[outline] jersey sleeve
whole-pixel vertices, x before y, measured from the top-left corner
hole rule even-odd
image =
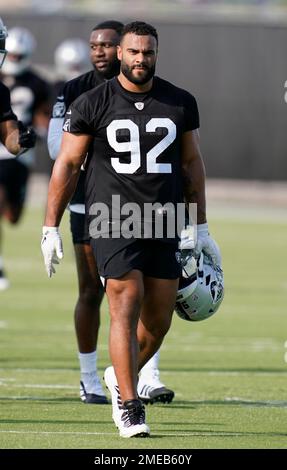
[[[17,120],[16,116],[13,112],[11,106],[10,98],[10,94],[8,88],[3,85],[2,85],[0,89],[1,96],[0,105],[0,122],[2,122],[10,120]]]
[[[64,98],[65,97],[61,94],[59,95],[58,95],[57,99],[53,107],[52,114],[52,118],[55,119],[63,119],[65,115],[66,111],[66,104]]]
[[[93,118],[93,111],[90,103],[85,93],[84,93],[72,103],[66,113],[63,126],[63,131],[72,133],[77,134],[81,134],[94,135],[94,129],[92,124]]]
[[[56,160],[57,157],[60,151],[61,142],[62,138],[62,130],[64,119],[64,118],[58,119],[60,118],[51,118],[49,124],[47,140],[48,149],[50,157],[52,160]]]
[[[186,93],[185,97],[184,98],[184,111],[185,123],[184,130],[187,131],[198,129],[200,125],[198,108],[196,100],[193,95],[189,94],[191,93]]]
[[[71,104],[77,97],[78,96],[75,92],[74,87],[74,80],[72,80],[67,82],[63,85],[59,91],[56,102],[55,103],[53,107],[52,116],[52,118],[58,119],[56,118],[62,119],[64,118],[67,110]]]

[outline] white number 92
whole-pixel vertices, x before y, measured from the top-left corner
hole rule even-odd
[[[121,163],[118,157],[111,158],[111,163],[116,172],[119,173],[133,174],[141,167],[140,141],[139,128],[131,119],[113,120],[107,128],[107,138],[110,145],[117,153],[130,152],[130,163]],[[168,132],[163,139],[154,146],[146,155],[147,162],[147,173],[172,173],[172,167],[171,163],[157,163],[156,158],[176,139],[176,125],[168,118],[152,118],[146,125],[146,132],[149,133],[155,132],[159,128],[166,128]],[[130,133],[130,140],[127,142],[118,142],[117,137],[117,130],[128,129]]]

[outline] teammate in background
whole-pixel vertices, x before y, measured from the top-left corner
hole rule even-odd
[[[84,186],[86,173],[81,170],[77,188],[69,205],[71,230],[76,260],[79,288],[79,297],[75,309],[75,326],[79,350],[78,354],[81,372],[80,395],[83,402],[96,404],[107,403],[97,371],[97,344],[100,321],[100,307],[104,292],[97,270],[92,249],[90,245],[90,238],[85,221],[85,196]],[[65,112],[73,101],[84,92],[89,90],[118,74],[120,68],[120,64],[117,58],[117,50],[123,25],[116,21],[107,21],[97,25],[90,34],[90,59],[95,69],[69,82],[65,86],[54,107],[53,116],[50,122],[48,137],[48,144],[50,155],[54,160],[59,153]],[[156,401],[169,402],[173,399],[175,393],[160,382],[158,366],[159,360],[159,353],[157,352],[144,368],[139,381],[139,396],[147,403],[152,403]],[[82,53],[78,54],[79,66],[85,62],[82,48]],[[70,56],[75,58],[77,54],[72,54],[70,42]],[[73,71],[77,68],[77,64],[73,61]]]
[[[15,155],[23,155],[28,148],[34,147],[36,139],[36,135],[32,129],[25,126],[22,122],[18,121],[16,116],[13,112],[11,106],[10,91],[4,84],[0,82],[0,219],[3,217],[12,223],[16,223],[20,216],[21,208],[22,193],[24,189],[26,178],[26,171],[22,168],[22,164],[14,159]],[[4,62],[7,52],[5,45],[7,34],[7,30],[0,17],[0,70]],[[1,254],[1,225],[0,227],[0,290],[4,290],[9,287],[9,283],[4,274],[3,267],[3,260]],[[8,155],[9,160],[5,158]]]
[[[50,184],[45,222],[43,229],[42,250],[48,275],[55,271],[53,265],[57,258],[62,258],[62,245],[58,227],[65,208],[76,187],[78,176],[88,150],[92,144],[92,154],[87,166],[86,207],[95,231],[91,240],[100,275],[105,279],[111,319],[110,332],[110,353],[113,366],[105,370],[105,381],[111,393],[114,421],[122,437],[147,436],[150,432],[145,422],[145,412],[137,392],[137,373],[159,348],[170,326],[177,292],[181,267],[176,258],[179,240],[177,234],[167,237],[166,230],[160,238],[142,237],[143,233],[136,230],[137,225],[144,229],[151,219],[145,217],[146,204],[157,202],[165,206],[167,222],[169,217],[174,221],[178,203],[190,202],[197,203],[198,245],[216,259],[220,256],[214,249],[215,245],[208,233],[205,206],[205,171],[199,147],[199,117],[195,97],[154,75],[157,56],[158,40],[156,29],[146,23],[134,22],[125,26],[118,51],[118,57],[121,62],[121,71],[119,76],[81,95],[68,109],[63,127],[65,131],[59,155],[55,164]],[[139,216],[132,226],[128,223],[126,229],[131,238],[119,231],[120,237],[113,238],[113,224],[122,229],[125,225],[123,211],[127,203],[136,203],[139,208]],[[97,212],[96,203],[103,204],[101,223],[95,225]],[[121,201],[115,216],[114,196]],[[133,230],[140,234],[133,236]],[[96,230],[100,231],[98,238]]]
[[[0,141],[6,148],[10,152],[14,155],[18,155],[27,149],[33,147],[35,143],[35,134],[32,129],[25,128],[23,124],[18,121],[11,108],[10,95],[10,90],[0,81]],[[2,20],[0,17],[0,70],[4,62],[7,52],[5,45],[7,34],[7,29],[4,25]]]
[[[60,43],[56,49],[54,55],[55,71],[57,75],[57,81],[54,85],[55,98],[58,96],[66,82],[71,80],[91,70],[90,49],[86,41],[78,38],[70,38],[72,39],[67,39]]]

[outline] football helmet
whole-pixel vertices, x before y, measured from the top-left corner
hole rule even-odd
[[[6,55],[7,52],[5,47],[5,43],[7,36],[7,30],[1,18],[0,19],[0,69],[5,59]]]
[[[55,51],[54,58],[56,69],[60,79],[64,79],[66,81],[70,80],[90,70],[91,68],[90,54],[90,50],[88,44],[81,39],[67,39],[58,46]]]
[[[2,68],[3,74],[7,75],[18,76],[29,68],[31,63],[31,57],[35,49],[36,45],[36,41],[33,35],[27,29],[20,27],[15,27],[11,29],[10,28],[6,43],[7,56]]]
[[[210,256],[202,252],[197,260],[195,259],[191,250],[187,254],[181,253],[181,260],[183,268],[183,274],[179,282],[175,310],[179,317],[188,321],[200,321],[208,318],[214,314],[218,309],[223,299],[224,293],[224,283],[223,272],[220,266],[214,264]]]

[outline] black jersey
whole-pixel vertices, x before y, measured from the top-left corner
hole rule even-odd
[[[42,104],[47,103],[50,99],[51,93],[51,89],[47,82],[46,82],[35,73],[32,71],[26,71],[17,76],[2,76],[3,83],[10,89],[11,106],[18,119],[26,125],[31,125],[36,111]],[[30,149],[19,157],[19,161],[27,166],[33,164],[35,156],[35,149]],[[5,160],[15,157],[2,145],[0,145],[0,160]]]
[[[52,118],[63,118],[65,114],[71,103],[83,93],[92,89],[103,82],[105,80],[100,77],[96,70],[91,70],[93,71],[88,72],[65,83],[65,84],[61,91],[53,108]],[[79,179],[76,190],[70,202],[72,204],[84,204],[85,198],[85,172],[81,171]]]
[[[2,79],[4,83],[10,90],[11,102],[14,113],[17,115],[18,119],[22,121],[26,125],[31,125],[35,111],[44,103],[50,100],[51,94],[51,89],[47,82],[46,82],[32,71],[26,71],[16,77],[4,76]]]
[[[109,218],[112,214],[115,197],[120,196],[121,210],[125,203],[136,203],[139,207],[143,215],[145,203],[153,204],[157,202],[163,205],[169,202],[175,205],[183,200],[183,191],[181,171],[181,138],[184,133],[199,128],[199,117],[196,100],[191,94],[155,76],[152,89],[148,93],[142,94],[130,92],[123,88],[117,78],[113,79],[82,95],[72,104],[67,113],[63,127],[64,131],[93,135],[93,154],[88,165],[86,181],[86,209],[87,215],[92,204],[96,202],[104,203],[109,209]]]
[[[2,122],[10,120],[17,120],[17,119],[11,108],[10,95],[9,89],[2,83],[0,81],[0,122]]]

